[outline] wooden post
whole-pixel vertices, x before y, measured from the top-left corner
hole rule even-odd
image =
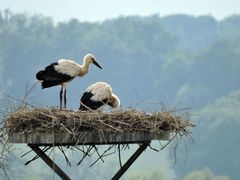
[[[147,143],[142,143],[137,150],[128,160],[119,170],[114,176],[112,179],[113,180],[118,180],[127,170],[133,163],[141,154],[148,146],[151,143],[149,142],[145,142]]]
[[[39,156],[49,167],[55,171],[55,174],[56,172],[59,176],[60,177],[64,180],[71,180],[70,177],[67,176],[61,168],[56,165],[58,164],[55,164],[42,150],[38,147],[40,146],[28,144],[29,147],[38,155],[39,155]]]

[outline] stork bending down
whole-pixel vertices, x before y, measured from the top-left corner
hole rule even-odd
[[[89,68],[91,63],[95,64],[95,65],[101,69],[103,68],[96,62],[95,58],[92,54],[88,54],[84,57],[83,61],[83,65],[79,65],[79,64],[72,60],[61,59],[56,62],[51,64],[44,69],[46,70],[41,70],[36,74],[36,78],[42,83],[42,89],[47,88],[54,86],[61,85],[60,96],[60,110],[62,110],[62,104],[63,92],[64,94],[64,108],[66,109],[67,98],[66,93],[66,88],[68,83],[78,76],[83,76],[88,73]]]
[[[105,82],[97,82],[97,83],[90,85],[83,94],[80,101],[80,105],[79,110],[85,111],[92,110],[103,111],[103,107],[104,105],[108,105],[112,107],[112,108],[116,108],[120,106],[120,101],[118,97],[114,94],[112,93],[112,89],[110,85]]]

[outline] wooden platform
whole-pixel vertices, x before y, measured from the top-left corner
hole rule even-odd
[[[112,178],[112,180],[116,180],[120,179],[127,170],[142,153],[150,144],[152,140],[170,140],[171,136],[169,132],[161,131],[158,133],[152,133],[148,131],[126,132],[97,131],[91,131],[89,132],[80,132],[74,135],[70,133],[32,133],[34,132],[28,133],[14,133],[9,135],[9,139],[10,143],[25,143],[37,154],[36,156],[40,157],[49,167],[59,175],[59,177],[65,180],[69,180],[71,179],[54,161],[50,159],[48,155],[45,154],[44,150],[39,147],[42,146],[51,146],[49,147],[58,146],[65,146],[73,145],[71,146],[80,145],[90,145],[94,146],[97,145],[120,144],[139,144],[139,147],[127,161],[122,165],[118,171]]]
[[[36,144],[40,146],[43,145],[53,145],[51,144],[60,145],[88,145],[95,144],[93,145],[108,144],[130,144],[139,143],[147,141],[158,140],[169,140],[170,138],[170,133],[164,131],[160,131],[158,134],[145,131],[131,132],[115,132],[107,131],[109,132],[99,131],[95,131],[93,132],[81,132],[77,134],[73,135],[68,133],[15,133],[11,135],[9,135],[9,141],[12,143],[19,143]]]

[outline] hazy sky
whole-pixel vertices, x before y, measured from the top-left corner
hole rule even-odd
[[[160,16],[172,14],[176,14],[180,13],[196,15],[212,15],[218,19],[222,19],[227,16],[234,14],[240,14],[240,0],[43,0],[39,1],[29,0],[0,0],[0,10],[8,8],[14,12],[26,12],[30,14],[41,14],[52,17],[55,20],[60,21],[67,20],[71,18],[76,18],[82,21],[101,21],[105,19],[110,18],[116,17],[120,15],[145,15],[160,14]]]

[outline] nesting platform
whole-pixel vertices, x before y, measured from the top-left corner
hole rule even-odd
[[[136,151],[126,162],[113,177],[112,179],[119,179],[133,163],[150,144],[152,140],[164,140],[168,141],[172,138],[172,134],[186,135],[189,132],[187,128],[195,126],[188,120],[185,117],[177,115],[172,112],[164,112],[148,113],[131,110],[122,112],[100,113],[92,112],[86,113],[75,111],[59,111],[55,109],[20,109],[10,115],[6,119],[6,128],[8,132],[10,143],[25,143],[50,167],[63,179],[70,179],[45,153],[41,146],[47,146],[51,147],[58,146],[82,146],[89,145],[95,147],[95,145],[124,144],[139,144],[139,147]]]
[[[18,143],[37,144],[42,146],[57,145],[55,146],[64,145],[97,145],[118,144],[131,144],[138,143],[155,140],[169,140],[170,138],[170,133],[162,131],[157,134],[156,133],[144,132],[131,132],[125,131],[121,132],[103,131],[95,131],[93,132],[80,132],[74,136],[70,135],[72,134],[64,133],[14,133],[10,135],[9,139],[10,143]]]
[[[66,133],[58,134],[52,133],[23,133],[25,134],[14,133],[9,137],[10,143],[27,143],[30,148],[52,169],[63,179],[70,180],[70,177],[56,164],[49,158],[39,146],[66,146],[87,145],[98,145],[121,144],[139,144],[140,146],[130,158],[126,162],[113,177],[112,180],[116,180],[120,178],[134,162],[150,144],[152,140],[169,140],[171,134],[164,132],[157,134],[152,134],[148,132],[137,132],[133,133],[127,132],[81,132],[76,136],[80,139],[76,139],[70,135]]]

